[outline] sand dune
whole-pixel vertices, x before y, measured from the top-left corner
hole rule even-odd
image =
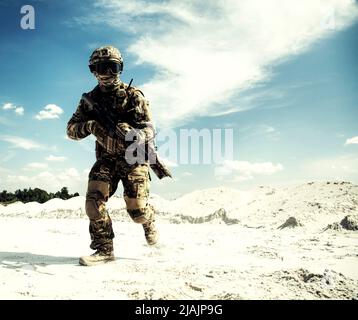
[[[25,204],[17,203],[0,207],[1,224],[0,229],[0,298],[33,299],[259,299],[358,299],[358,293],[358,223],[358,186],[345,182],[317,182],[282,188],[260,187],[247,191],[219,188],[196,191],[172,201],[153,195],[151,201],[156,205],[161,242],[155,247],[148,247],[145,242],[142,228],[129,220],[122,197],[113,197],[108,204],[108,209],[114,221],[116,262],[94,267],[80,267],[77,260],[80,255],[92,253],[89,247],[88,222],[84,210],[84,197],[77,197],[66,201],[55,199],[44,204],[32,203]]]

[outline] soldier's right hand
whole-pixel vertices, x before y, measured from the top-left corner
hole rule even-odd
[[[92,133],[92,135],[95,131],[95,127],[96,128],[98,124],[97,121],[93,120],[90,120],[86,122],[86,126],[85,127],[87,132]]]
[[[97,137],[104,137],[106,134],[105,130],[97,121],[93,120],[88,120],[86,124],[86,130],[90,133]]]

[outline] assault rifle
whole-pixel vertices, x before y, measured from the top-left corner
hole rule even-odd
[[[112,141],[126,141],[126,131],[120,129],[107,112],[101,112],[98,104],[91,98],[86,94],[86,93],[82,94],[82,99],[87,106],[88,110],[92,114],[96,117],[100,124],[107,132]],[[156,174],[159,179],[166,177],[172,177],[171,173],[164,163],[160,160],[156,151],[156,148],[153,142],[155,135],[149,139],[143,144],[138,143],[136,146],[141,153],[144,154],[145,158],[149,160],[149,164],[154,173]],[[96,140],[106,149],[108,147],[104,141]],[[127,88],[126,92],[128,97],[128,90],[131,84],[132,80],[131,81]],[[127,103],[128,104],[132,96],[128,98]]]

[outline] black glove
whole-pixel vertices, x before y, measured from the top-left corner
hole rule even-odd
[[[104,128],[100,125],[99,124],[97,121],[93,120],[86,121],[85,128],[87,132],[96,136],[103,133],[104,135],[105,131]]]
[[[122,139],[119,139],[110,137],[108,133],[97,121],[93,120],[90,120],[86,123],[85,127],[88,133],[89,133],[93,134],[96,138],[98,142],[108,153],[113,154],[117,154],[122,152],[125,150],[125,146],[123,143]]]
[[[122,138],[124,139],[127,133],[131,131],[134,128],[127,123],[125,122],[118,122],[116,126],[116,132],[117,136]]]
[[[137,142],[137,144],[144,144],[146,141],[146,132],[142,129],[133,128],[132,126],[125,122],[119,122],[116,127],[116,132],[119,137],[123,138],[123,139],[127,145],[129,145],[133,142]],[[126,140],[126,135],[129,140]]]

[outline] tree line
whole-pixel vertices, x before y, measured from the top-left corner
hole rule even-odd
[[[13,193],[6,191],[8,190],[3,190],[0,194],[0,202],[8,204],[13,202],[20,201],[24,203],[36,201],[35,202],[43,203],[54,198],[59,198],[65,200],[69,199],[80,195],[77,192],[73,194],[69,194],[67,187],[63,187],[62,190],[55,193],[49,193],[46,191],[38,188],[30,189],[17,190]]]

